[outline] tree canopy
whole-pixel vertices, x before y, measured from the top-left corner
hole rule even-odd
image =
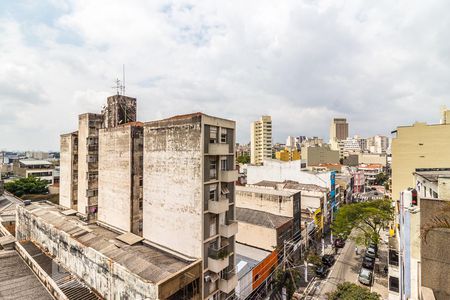
[[[389,178],[390,177],[386,174],[382,172],[378,174],[377,173],[375,180],[375,184],[378,185],[384,185],[387,181],[388,183]]]
[[[378,244],[380,235],[379,234],[381,229],[387,226],[394,216],[394,211],[392,206],[390,200],[373,200],[373,201],[353,203],[340,207],[335,216],[332,226],[333,234],[346,237],[349,236],[353,228],[359,229],[355,237],[356,243],[365,244],[372,242]]]
[[[334,292],[328,293],[328,300],[377,300],[382,299],[380,295],[374,292],[372,292],[367,288],[356,285],[358,284],[348,282],[344,282],[344,283],[337,285],[337,289]]]
[[[30,176],[31,177],[17,179],[13,181],[4,184],[4,189],[18,197],[20,197],[26,194],[42,194],[47,192],[48,190],[47,186],[47,182],[36,177]]]
[[[242,155],[237,157],[237,162],[242,164],[246,164],[250,162],[250,156],[248,154],[244,154]]]

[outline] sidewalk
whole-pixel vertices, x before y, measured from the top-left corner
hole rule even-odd
[[[374,281],[372,286],[371,291],[375,292],[381,295],[382,299],[388,299],[389,294],[388,287],[388,277],[383,274],[384,267],[388,264],[388,250],[389,252],[388,244],[389,232],[384,230],[380,234],[381,239],[379,245],[378,258],[375,265],[374,272]]]

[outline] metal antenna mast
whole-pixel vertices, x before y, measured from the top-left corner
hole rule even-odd
[[[122,88],[122,95],[125,95],[125,66],[123,63],[123,73]]]

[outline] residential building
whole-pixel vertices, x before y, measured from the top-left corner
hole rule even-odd
[[[53,171],[54,167],[53,164],[45,160],[25,159],[21,159],[19,160],[15,160],[13,164],[13,170],[14,174],[18,176],[27,178],[31,176],[39,178],[45,181],[49,184],[53,184]]]
[[[303,147],[319,146],[323,146],[325,144],[323,140],[323,139],[316,137],[306,137],[300,141],[300,146]]]
[[[358,154],[358,159],[357,159],[359,164],[380,164],[384,167],[388,166],[387,165],[387,158],[388,158],[386,154],[369,153],[365,152],[362,152]]]
[[[49,154],[48,152],[38,151],[30,151],[26,152],[25,156],[30,159],[41,160],[48,160],[49,158]]]
[[[383,172],[383,166],[380,164],[360,164],[357,168],[358,171],[362,171],[364,173],[364,177],[366,181],[366,185],[371,186],[369,185],[374,185],[376,180],[377,175]]]
[[[251,127],[251,164],[258,165],[262,164],[264,158],[272,158],[272,121],[270,116],[262,116],[259,121],[252,122]]]
[[[425,123],[416,123],[411,126],[399,126],[395,132],[396,136],[392,139],[392,196],[394,200],[398,200],[401,191],[415,184],[413,174],[417,168],[450,168],[450,121],[446,119],[445,123],[433,125],[428,125]]]
[[[303,146],[301,149],[301,154],[302,160],[306,161],[306,166],[318,166],[321,164],[325,164],[329,163],[334,164],[338,164],[340,161],[339,155],[339,151],[332,150],[327,146],[319,146],[307,147]]]
[[[58,292],[77,292],[77,299],[149,299],[153,300],[162,299],[174,300],[183,299],[199,299],[202,285],[201,259],[188,259],[175,253],[166,251],[151,245],[142,238],[131,233],[113,229],[95,222],[87,224],[81,221],[72,209],[68,209],[46,202],[36,202],[25,206],[18,206],[16,230],[18,241],[15,246],[33,269],[43,273],[38,277],[47,279],[46,286],[58,286]],[[67,296],[58,294],[58,299],[66,299]],[[39,262],[45,262],[44,268],[38,266]],[[52,280],[52,278],[64,278],[64,280]]]
[[[378,135],[368,138],[367,139],[367,150],[371,153],[376,153],[380,154],[382,153],[386,153],[386,152],[390,145],[388,137],[379,135]]]
[[[143,123],[139,122],[131,122],[113,127],[104,128],[99,130],[99,152],[98,173],[89,173],[90,179],[94,179],[98,178],[98,220],[105,223],[115,226],[121,230],[142,236],[143,180]]]
[[[297,149],[293,149],[289,148],[286,147],[286,148],[275,153],[275,158],[282,161],[287,161],[300,160],[301,156],[299,151]]]
[[[340,141],[344,140],[348,138],[348,124],[346,119],[344,118],[334,118],[331,123],[330,128],[330,144],[332,140],[333,141]]]
[[[197,113],[144,123],[144,172],[143,237],[157,247],[202,260],[202,299],[218,299],[227,297],[233,294],[237,281],[235,270],[235,235],[237,231],[235,212],[235,185],[238,175],[235,165],[235,122]]]
[[[417,191],[420,198],[437,199],[450,199],[450,169],[443,169],[440,168],[436,169],[416,169],[416,172],[414,172],[415,178],[415,187]]]
[[[77,209],[87,220],[94,220],[97,218],[98,206],[98,177],[94,176],[98,174],[98,134],[99,130],[102,126],[103,118],[101,114],[87,113],[79,115],[78,142],[78,177],[77,184],[78,188],[77,203]]]
[[[348,153],[345,152],[344,147],[344,140],[337,140],[335,139],[330,141],[330,149],[334,151],[338,151],[339,155],[339,159],[341,160],[341,159],[343,160]]]
[[[240,243],[269,251],[282,248],[284,244],[284,241],[290,241],[293,237],[293,218],[274,214],[258,210],[236,207],[236,219],[238,222],[238,232],[236,236],[236,241]],[[298,206],[298,215],[300,215],[300,206]],[[298,228],[300,229],[300,224],[298,224]],[[297,237],[300,238],[300,233]]]
[[[74,132],[61,135],[60,140],[60,188],[60,193],[59,204],[65,207],[77,210],[78,198],[78,132]]]
[[[279,184],[271,182],[261,182],[254,185],[246,186],[236,186],[236,206],[239,208],[253,210],[247,214],[257,214],[252,211],[254,210],[272,214],[292,219],[290,232],[295,239],[299,238],[302,224],[301,219],[301,192],[297,190],[284,190],[283,188],[284,184]],[[257,245],[246,242],[238,238],[238,242],[252,245],[258,247]],[[241,233],[240,236],[245,238],[245,233]],[[270,219],[270,216],[263,216],[267,219]]]

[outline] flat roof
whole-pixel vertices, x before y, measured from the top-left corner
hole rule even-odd
[[[308,184],[300,183],[296,181],[288,180],[286,180],[282,182],[263,180],[254,184],[252,184],[252,186],[256,186],[269,187],[276,188],[281,185],[283,189],[305,190],[310,191],[314,191],[327,192],[327,189],[318,185],[314,184]]]
[[[414,174],[418,175],[431,182],[437,182],[439,177],[445,178],[450,177],[450,170],[437,170],[433,171],[429,170],[431,171],[417,171],[412,174]]]
[[[240,191],[256,193],[266,194],[289,197],[299,193],[299,191],[295,191],[270,189],[259,186],[237,186],[235,187],[236,191]]]
[[[44,160],[26,159],[23,159],[19,160],[19,162],[25,165],[51,165],[53,164],[48,161]]]
[[[235,251],[237,256],[244,257],[253,261],[257,264],[264,260],[265,258],[271,254],[271,252],[266,250],[264,250],[244,244],[237,242],[235,244]]]
[[[238,222],[242,222],[260,226],[268,228],[275,229],[292,220],[292,218],[273,214],[266,212],[252,209],[236,207],[236,219]]]
[[[16,251],[0,251],[0,299],[22,299],[45,300],[52,300],[53,298],[31,270],[26,264]]]
[[[197,261],[188,261],[175,255],[146,244],[141,243],[130,245],[117,239],[121,234],[96,224],[86,224],[82,222],[75,216],[65,216],[62,212],[65,210],[55,205],[45,202],[36,202],[23,207],[29,212],[35,216],[40,218],[47,223],[52,225],[57,229],[65,232],[73,238],[85,246],[94,249],[113,261],[129,270],[131,272],[152,283],[157,283],[173,275],[184,268],[197,263]]]

